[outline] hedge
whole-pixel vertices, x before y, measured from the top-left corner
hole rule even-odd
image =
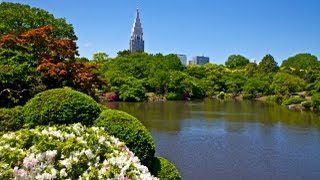
[[[161,180],[180,180],[182,179],[180,174],[178,170],[175,166],[174,164],[173,164],[168,160],[162,157],[155,157],[153,161],[153,166],[151,171],[153,175],[157,177]]]
[[[94,120],[100,115],[101,109],[98,103],[93,99],[89,96],[80,92],[73,90],[70,88],[62,88],[54,89],[42,92],[38,94],[33,98],[27,102],[23,109],[23,113],[25,120],[25,127],[34,127],[38,125],[68,124],[71,124],[79,122],[85,125],[92,125]]]
[[[0,110],[0,134],[1,132],[14,131],[19,130],[23,125],[23,121],[22,108],[21,106],[17,106],[17,107],[10,109],[5,108],[1,109]]]
[[[126,143],[127,147],[141,160],[142,164],[147,165],[145,166],[151,167],[151,166],[155,151],[155,147],[153,139],[149,132],[139,120],[132,116],[124,112],[116,110],[112,110],[108,109],[103,111],[98,118],[94,122],[94,126],[100,127],[104,127],[107,133],[114,136],[118,138],[122,141]]]

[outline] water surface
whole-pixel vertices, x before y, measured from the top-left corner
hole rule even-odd
[[[226,101],[203,100],[205,101],[176,102],[132,103],[109,103],[109,107],[125,111],[137,117],[151,132],[156,144],[156,154],[170,159],[179,169],[183,179],[281,179],[320,179],[320,116],[309,112],[291,111],[281,106],[248,101],[241,102],[233,101]]]

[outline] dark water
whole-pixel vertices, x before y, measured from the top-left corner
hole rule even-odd
[[[184,179],[286,179],[290,180],[297,179],[320,179],[320,120],[319,115],[307,112],[290,111],[283,107],[276,105],[270,105],[257,102],[223,102],[206,100],[195,102],[167,102],[145,103],[112,103],[107,106],[125,111],[139,118],[152,134],[156,145],[156,154],[167,158],[177,166]]]

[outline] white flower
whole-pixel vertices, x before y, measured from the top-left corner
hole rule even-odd
[[[92,151],[89,149],[84,151],[86,152],[85,153],[88,159],[91,160],[93,157]]]
[[[48,173],[45,173],[41,175],[37,175],[35,178],[38,180],[51,180],[52,179],[52,175]]]
[[[34,159],[34,154],[31,154],[31,155],[24,158],[23,163],[24,167],[27,169],[32,169],[38,162],[38,161],[35,157]]]
[[[45,155],[46,153],[46,160],[49,161],[53,161],[55,157],[57,154],[57,150],[54,150],[50,151],[46,151]]]
[[[44,135],[48,135],[49,134],[48,130],[45,129],[41,131],[41,134]]]
[[[105,141],[106,140],[104,136],[99,136],[99,144],[103,144]]]
[[[60,177],[67,177],[69,175],[66,173],[66,169],[64,168],[60,170]]]
[[[64,159],[66,160],[60,160],[60,163],[68,169],[70,169],[72,166],[71,161],[68,159]]]
[[[27,171],[26,171],[23,169],[18,169],[18,167],[15,167],[13,173],[14,171],[14,175],[15,179],[27,179],[28,175]]]

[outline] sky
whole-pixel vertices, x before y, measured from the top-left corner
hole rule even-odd
[[[118,52],[129,48],[129,40],[137,6],[139,7],[141,20],[144,31],[145,51],[149,53],[161,53],[165,54],[174,53],[187,55],[188,60],[195,56],[202,55],[210,57],[210,63],[223,64],[231,54],[239,54],[258,62],[267,54],[271,54],[279,64],[284,60],[299,53],[310,53],[320,58],[320,0],[314,0],[89,0],[7,0],[7,2],[16,2],[26,4],[46,10],[58,17],[66,18],[67,22],[73,25],[78,39],[77,43],[80,55],[90,59],[95,52],[105,52],[114,58]]]

